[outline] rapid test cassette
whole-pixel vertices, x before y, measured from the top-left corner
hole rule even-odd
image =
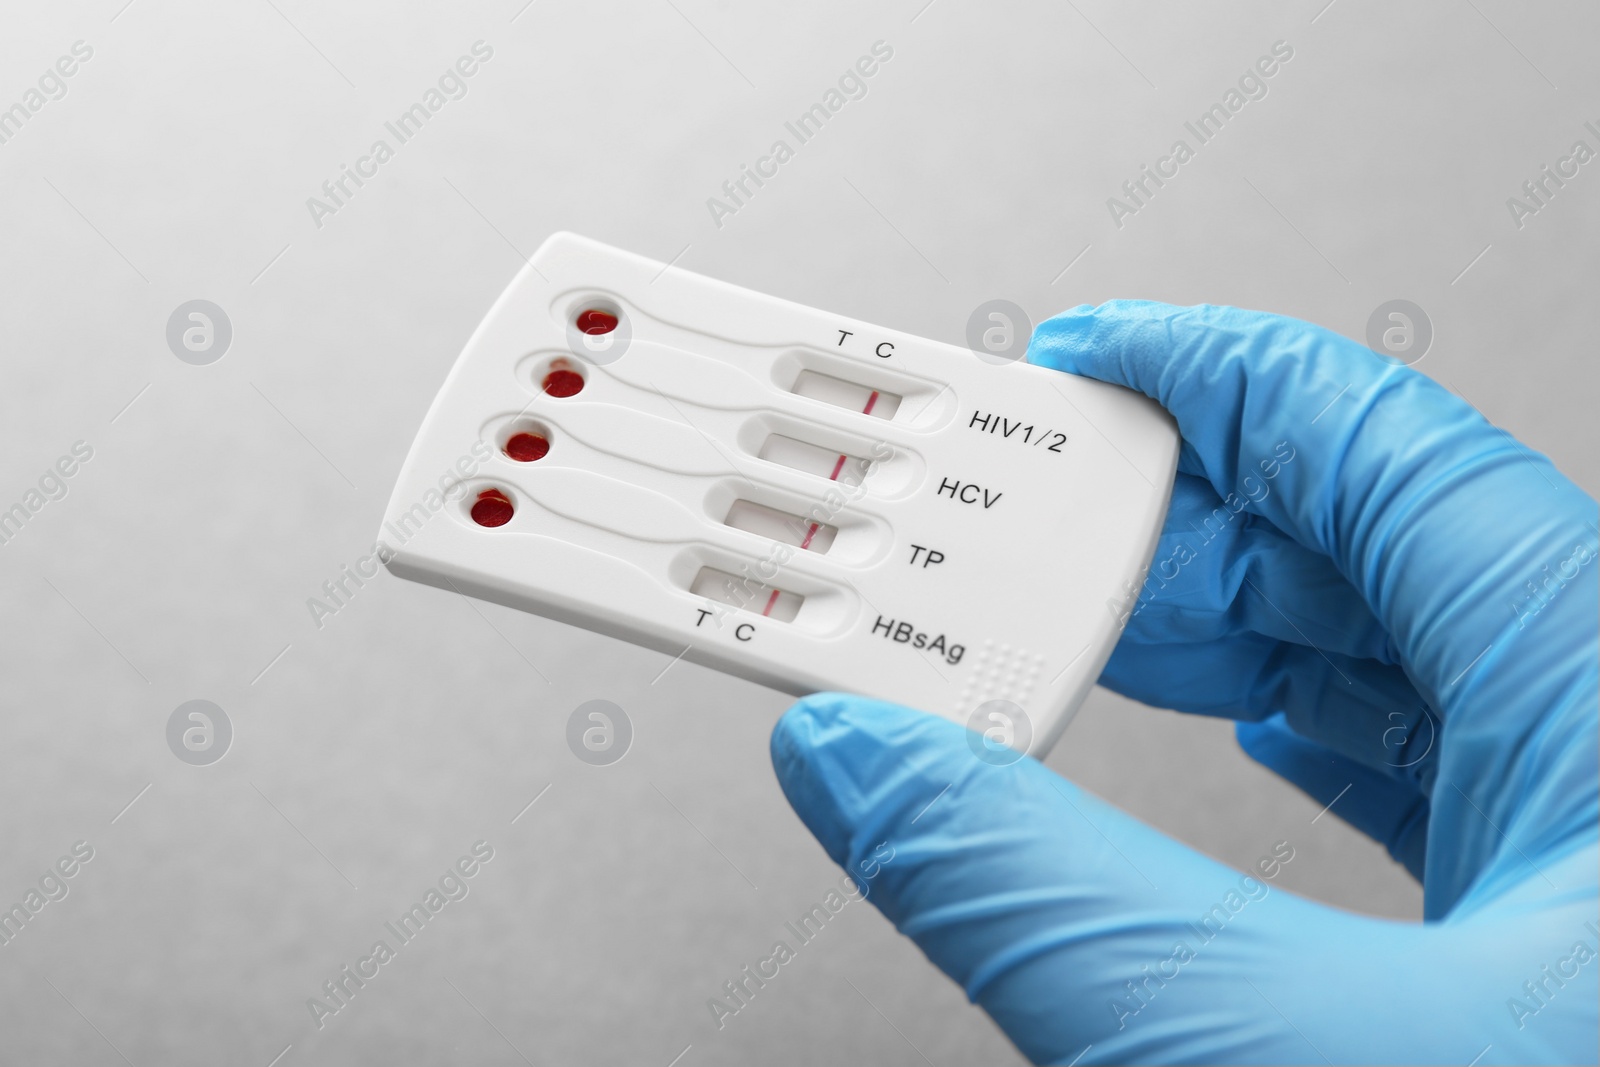
[[[920,708],[972,726],[1021,752],[1047,752],[1097,677],[1133,604],[1167,510],[1179,443],[1174,423],[1153,401],[1125,389],[925,339],[756,293],[562,232],[549,238],[496,302],[459,357],[427,414],[398,479],[380,534],[390,571],[402,577],[526,610],[795,693],[840,689]]]

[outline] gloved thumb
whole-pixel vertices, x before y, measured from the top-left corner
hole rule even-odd
[[[1462,1021],[1438,1047],[1418,1046],[1408,1024],[1376,1025],[1395,1011],[1393,999],[1364,975],[1373,960],[1398,961],[1470,980],[1471,958],[1453,959],[1455,944],[1428,929],[1336,912],[1272,886],[1294,854],[1294,842],[1263,842],[1261,860],[1245,874],[1217,864],[1082,791],[1029,757],[1002,766],[984,758],[982,737],[953,722],[890,704],[833,693],[802,699],[781,718],[771,739],[775,770],[792,806],[835,861],[851,872],[877,907],[1001,1026],[1023,1053],[1037,1062],[1305,1062],[1455,1057],[1464,1063],[1483,1048],[1473,1023]]]

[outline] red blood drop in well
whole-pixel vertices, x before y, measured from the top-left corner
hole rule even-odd
[[[543,391],[554,397],[562,398],[572,396],[580,392],[585,385],[583,376],[577,372],[569,369],[557,368],[551,370],[543,380]]]
[[[513,517],[514,507],[508,498],[499,490],[491,489],[481,492],[471,511],[471,518],[480,525],[491,528],[505,525]]]
[[[528,432],[519,432],[510,437],[505,444],[504,451],[507,456],[518,462],[532,462],[543,458],[549,451],[549,440],[541,435]]]
[[[609,333],[616,329],[619,323],[618,315],[599,309],[591,308],[579,312],[575,319],[575,326],[580,332],[590,335],[601,335]]]

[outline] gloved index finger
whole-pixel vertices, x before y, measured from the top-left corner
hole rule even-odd
[[[1226,307],[1176,307],[1152,302],[1118,301],[1072,309],[1039,325],[1029,348],[1029,361],[1131,387],[1152,397],[1171,412],[1218,495],[1270,520],[1304,545],[1325,553],[1367,599],[1432,692],[1441,694],[1512,616],[1507,608],[1524,575],[1506,573],[1502,596],[1463,604],[1465,588],[1507,569],[1564,558],[1582,538],[1584,513],[1594,505],[1547,461],[1485,422],[1472,407],[1426,377],[1329,331],[1292,319]]]
[[[1493,860],[1526,867],[1544,849],[1560,849],[1582,827],[1592,824],[1596,690],[1596,504],[1541,456],[1488,423],[1473,407],[1424,375],[1320,327],[1255,311],[1122,301],[1070,310],[1039,325],[1028,351],[1032,362],[1131,387],[1157,400],[1174,416],[1193,456],[1219,495],[1263,517],[1307,547],[1324,553],[1373,608],[1419,691],[1447,722],[1428,859],[1430,914],[1437,914]],[[1539,744],[1537,738],[1558,736],[1568,743]]]

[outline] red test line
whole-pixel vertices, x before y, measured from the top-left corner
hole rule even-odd
[[[807,549],[820,527],[820,523],[814,521],[808,530],[799,547]],[[837,480],[848,457],[845,453],[841,453],[830,476],[830,480]],[[873,390],[870,395],[863,410],[864,414],[870,414],[879,397],[879,391]]]
[[[762,612],[763,616],[768,616],[775,604],[780,594],[779,590],[774,588],[771,593],[765,607]]]
[[[829,480],[837,480],[848,457],[845,453],[840,453]],[[814,521],[810,527],[800,546],[803,549],[807,549],[814,536],[819,529],[820,523]]]

